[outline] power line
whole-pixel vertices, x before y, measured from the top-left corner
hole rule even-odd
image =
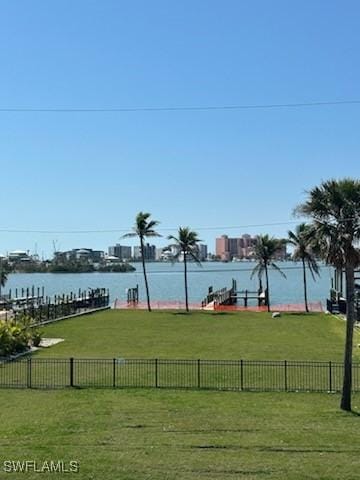
[[[7,229],[9,228],[0,229],[0,233],[26,233],[49,234],[85,234],[108,233],[119,233],[117,234],[133,231],[133,227],[128,227],[126,228],[120,227],[115,229],[100,229],[78,230],[53,230],[31,229]],[[295,220],[252,224],[250,224],[223,226],[205,226],[191,227],[198,231],[207,230],[222,230],[222,231],[234,229],[246,229],[262,227],[281,226],[301,223],[300,219]],[[157,229],[158,232],[173,231],[178,230],[179,226],[169,227],[164,226]],[[354,220],[359,220],[358,217],[350,217],[339,220],[339,222],[345,222]]]
[[[332,106],[349,105],[355,105],[360,104],[360,100],[343,100],[339,101],[323,101],[274,104],[251,104],[229,105],[186,106],[146,107],[107,107],[101,108],[85,107],[59,108],[55,107],[51,108],[13,107],[8,108],[4,107],[0,108],[0,113],[115,113],[138,112],[163,112],[186,111],[211,111],[224,110],[222,111],[241,110],[270,109],[314,107]]]
[[[0,233],[28,233],[51,234],[81,234],[104,233],[122,233],[132,231],[132,226],[127,228],[108,229],[78,230],[46,230],[28,229],[0,229]],[[226,226],[210,226],[196,227],[196,230],[226,230],[233,229],[250,228],[268,226],[286,225],[296,223],[299,221],[288,221],[286,222],[278,222],[259,224],[238,225]],[[173,231],[178,229],[178,227],[160,227],[157,231]]]

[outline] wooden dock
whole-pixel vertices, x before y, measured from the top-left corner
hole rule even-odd
[[[11,295],[11,290],[8,295],[2,296],[0,310],[2,309],[5,320],[18,317],[24,315],[31,317],[35,323],[41,324],[63,317],[75,316],[77,314],[104,308],[109,306],[110,297],[108,289],[102,288],[91,289],[75,292],[65,295],[45,296],[44,290],[37,289],[37,293],[34,289],[15,289],[15,296]]]
[[[261,283],[257,291],[246,290],[237,290],[237,283],[235,279],[232,279],[232,284],[230,288],[225,287],[219,290],[213,291],[213,287],[209,286],[208,294],[202,302],[202,308],[208,308],[212,307],[215,308],[219,306],[229,306],[237,304],[238,302],[242,302],[245,308],[249,306],[249,302],[254,301],[258,307],[268,306],[268,298],[267,289],[263,290]]]

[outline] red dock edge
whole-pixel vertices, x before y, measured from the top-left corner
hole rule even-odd
[[[192,303],[188,305],[190,310],[218,311],[231,312],[242,311],[263,312],[267,312],[267,307],[263,306],[259,307],[255,306],[249,306],[247,307],[235,305],[216,305],[211,308],[207,307],[202,307],[201,304]],[[151,301],[151,308],[155,310],[185,310],[185,303],[181,301]],[[271,312],[305,312],[305,305],[301,303],[293,303],[289,304],[271,305]],[[145,310],[147,309],[147,302],[140,302],[136,304],[129,304],[126,302],[116,299],[114,303],[114,309]],[[324,311],[321,302],[311,302],[308,304],[310,312],[317,312],[319,313]]]

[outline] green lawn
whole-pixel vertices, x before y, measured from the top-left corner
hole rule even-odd
[[[112,310],[55,323],[43,329],[45,337],[63,337],[66,342],[42,351],[39,355],[49,357],[117,357],[132,358],[231,359],[284,360],[342,360],[344,341],[345,323],[335,317],[323,314],[285,314],[280,318],[272,319],[270,314],[249,312],[229,313],[193,312],[189,315],[173,312],[155,311],[150,314],[145,311],[130,311]]]
[[[61,459],[65,461],[75,460],[80,462],[80,473],[68,474],[64,478],[118,480],[196,480],[200,479],[295,480],[352,480],[360,478],[359,416],[344,413],[338,410],[339,396],[323,394],[281,394],[147,390],[99,390],[88,389],[52,391],[1,391],[2,419],[0,443],[1,451],[0,470],[4,460],[32,459],[41,462]],[[35,480],[60,477],[54,474],[6,474],[0,471],[0,478]],[[360,406],[360,396],[356,396],[354,404]]]
[[[339,410],[339,395],[308,393],[264,393],[147,389],[64,389],[58,390],[0,390],[2,420],[0,440],[0,478],[35,480],[59,477],[59,474],[20,473],[4,473],[4,460],[35,460],[39,465],[46,461],[79,461],[80,472],[64,478],[118,480],[243,480],[349,480],[360,479],[360,448],[358,444],[360,417],[355,413],[347,414]],[[109,311],[57,323],[44,328],[45,337],[63,337],[66,342],[37,353],[41,357],[87,357],[240,359],[342,360],[345,324],[337,318],[320,314],[304,315],[284,315],[277,320],[265,313],[235,313],[219,314],[196,312],[187,315],[170,312]],[[355,395],[353,407],[360,411],[360,395]]]

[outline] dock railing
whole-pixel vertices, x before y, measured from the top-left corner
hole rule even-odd
[[[81,292],[77,294],[72,293],[69,295],[56,295],[53,300],[47,297],[46,301],[33,302],[31,301],[26,303],[20,302],[19,304],[15,302],[12,305],[12,313],[16,320],[19,316],[26,315],[30,316],[36,324],[46,323],[50,321],[83,313],[85,312],[108,307],[110,300],[109,291],[103,287]]]

